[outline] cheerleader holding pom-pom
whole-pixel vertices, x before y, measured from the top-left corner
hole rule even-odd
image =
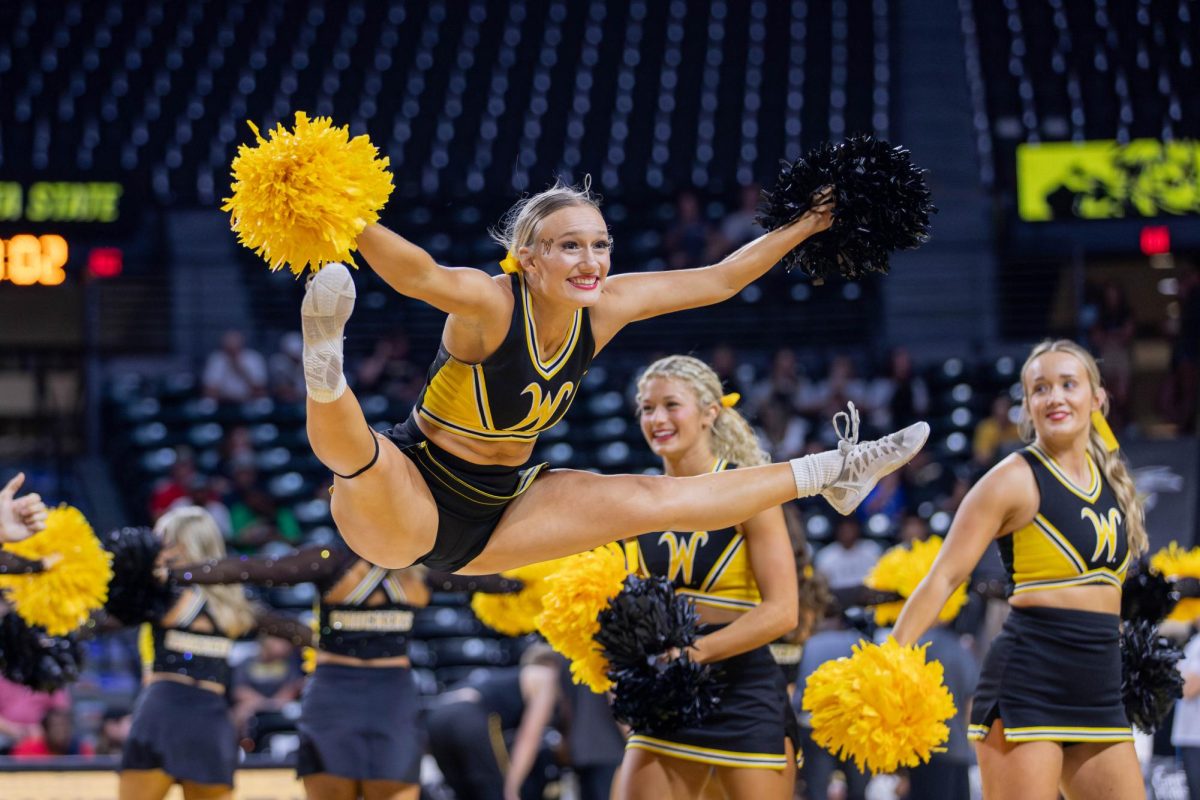
[[[967,578],[992,540],[997,541],[1009,577],[1011,613],[986,656],[972,707],[970,728],[988,800],[1047,798],[1144,797],[1144,789],[1122,693],[1122,657],[1120,639],[1121,586],[1131,559],[1147,548],[1143,507],[1103,415],[1109,403],[1093,356],[1072,341],[1047,341],[1034,348],[1021,370],[1023,433],[1028,446],[991,469],[967,494],[931,571],[907,601],[892,634],[900,645],[912,645],[930,627],[953,590]]]
[[[321,267],[308,285],[301,310],[308,405],[308,436],[317,457],[335,474],[332,513],[347,543],[370,562],[396,569],[418,563],[449,572],[491,573],[577,553],[650,530],[718,530],[794,498],[822,494],[840,513],[850,513],[881,477],[911,459],[929,434],[923,422],[873,442],[857,442],[857,420],[847,419],[838,449],[780,464],[683,478],[639,475],[606,476],[527,464],[538,435],[563,418],[593,357],[628,323],[728,300],[803,243],[831,227],[835,214],[832,190],[819,184],[790,187],[803,198],[778,227],[712,266],[667,272],[633,272],[610,277],[611,239],[597,200],[588,189],[559,185],[518,202],[493,235],[507,251],[499,277],[475,269],[443,267],[419,247],[374,222],[388,192],[386,164],[363,137],[347,140],[344,130],[298,115],[294,135],[280,127],[255,147],[243,147],[234,165],[234,193],[225,206],[244,242],[260,251],[272,266]],[[343,337],[357,295],[349,269],[333,260],[347,259],[348,250],[359,249],[370,266],[398,292],[448,313],[442,344],[411,417],[382,436],[372,431],[343,375]],[[854,174],[877,171],[877,163],[859,159]],[[921,208],[892,209],[895,217],[921,217]],[[850,239],[869,240],[872,234],[857,229]],[[839,150],[853,160],[856,148]]]

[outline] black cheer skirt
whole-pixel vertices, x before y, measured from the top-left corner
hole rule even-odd
[[[415,784],[419,782],[422,742],[418,726],[418,697],[411,671],[403,667],[360,667],[331,664],[319,664],[307,683],[303,694],[299,727],[301,739],[297,762],[297,775],[324,774],[358,780],[379,780]]]
[[[232,786],[238,755],[237,739],[225,697],[198,687],[169,681],[160,681],[145,686],[137,698],[132,718],[130,733],[122,749],[120,770],[161,770],[176,780],[203,784]]]
[[[800,751],[798,722],[787,695],[786,682],[767,645],[714,664],[723,687],[718,707],[698,726],[680,728],[659,736],[650,736],[635,732],[627,741],[627,748],[641,749],[660,755],[723,767],[783,770],[787,766],[786,741],[791,739],[796,759]]]
[[[996,720],[1002,721],[1005,739],[1010,742],[1051,741],[1067,743],[1132,741],[1132,731],[1124,709],[1121,690],[1122,665],[1119,641],[1119,618],[1115,615],[1078,610],[1045,608],[1013,608],[1002,630],[992,644],[983,665],[972,708],[968,739],[982,741]]]

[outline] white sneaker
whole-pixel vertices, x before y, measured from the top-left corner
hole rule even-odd
[[[838,452],[844,457],[842,469],[837,478],[820,493],[840,515],[850,515],[872,490],[881,478],[895,471],[912,459],[925,443],[930,433],[930,426],[925,422],[919,422],[876,440],[858,443],[859,414],[853,403],[849,403],[849,412],[840,412],[834,416],[833,424],[839,436]]]

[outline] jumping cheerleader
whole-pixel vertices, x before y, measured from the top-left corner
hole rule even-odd
[[[384,435],[373,433],[343,375],[343,331],[354,305],[355,287],[348,269],[328,263],[310,281],[302,307],[309,438],[316,456],[336,474],[331,512],[351,547],[370,562],[397,568],[417,563],[452,572],[490,573],[564,556],[652,530],[713,530],[734,525],[799,496],[823,495],[842,514],[850,513],[879,479],[911,458],[924,443],[929,427],[921,422],[877,441],[857,443],[857,428],[846,430],[837,450],[773,465],[685,477],[628,475],[608,476],[527,464],[538,435],[563,418],[593,357],[628,323],[730,299],[809,237],[830,227],[834,205],[828,194],[796,221],[755,240],[713,266],[688,270],[630,273],[609,278],[611,239],[595,198],[586,190],[560,185],[517,203],[495,238],[509,251],[501,277],[474,269],[441,267],[422,249],[376,223],[365,228],[356,244],[371,267],[397,291],[449,313],[438,354],[411,417]]]

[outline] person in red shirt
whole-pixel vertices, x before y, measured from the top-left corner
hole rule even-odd
[[[71,755],[93,755],[94,751],[91,745],[80,741],[74,734],[72,716],[69,709],[51,708],[42,719],[40,735],[27,738],[17,744],[10,753],[14,757],[41,757]]]

